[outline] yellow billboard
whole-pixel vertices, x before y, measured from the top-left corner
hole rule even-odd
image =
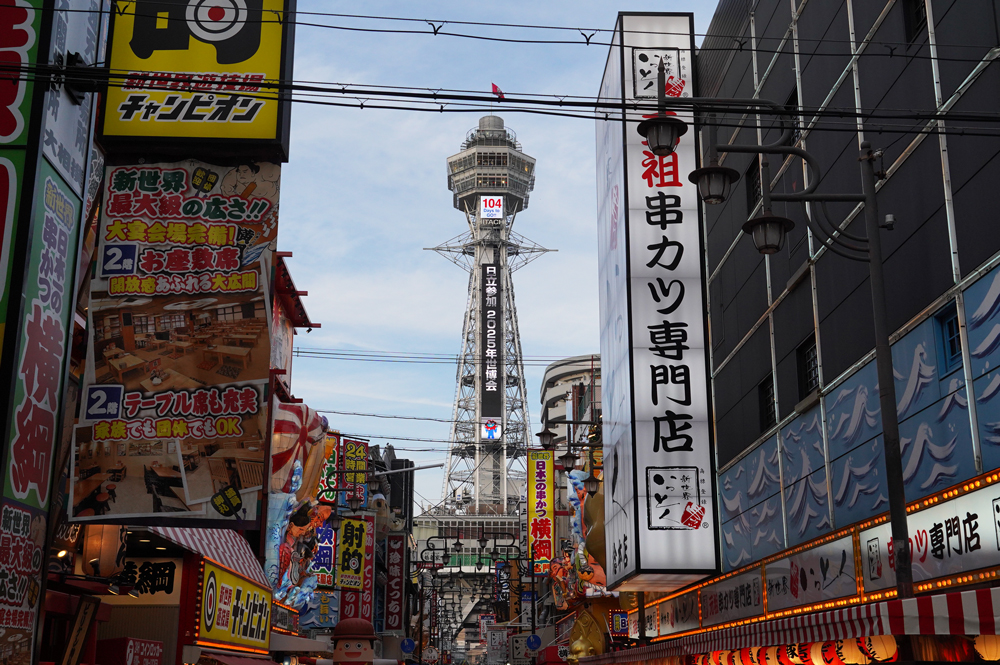
[[[547,575],[549,570],[554,550],[554,510],[555,506],[554,487],[554,450],[529,450],[528,477],[528,499],[527,512],[529,552],[534,560],[533,575]]]
[[[270,589],[239,576],[209,559],[204,559],[201,594],[201,607],[197,629],[197,644],[206,646],[221,645],[242,650],[263,653],[268,653],[270,630],[270,616],[272,597]]]
[[[104,142],[113,144],[133,138],[151,139],[203,139],[280,142],[287,143],[287,103],[281,104],[274,83],[291,78],[291,40],[289,13],[294,11],[294,0],[191,0],[187,2],[164,2],[160,0],[139,0],[119,4],[113,15],[108,58],[109,84],[104,100],[101,128]]]
[[[370,525],[367,521],[360,519],[343,519],[337,541],[336,582],[336,586],[343,590],[353,590],[360,591],[364,588],[365,578],[365,567],[366,545],[369,534]]]

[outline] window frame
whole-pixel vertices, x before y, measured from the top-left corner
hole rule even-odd
[[[811,333],[796,349],[796,363],[798,378],[798,385],[799,401],[804,399],[820,388],[818,348],[816,344],[815,334]],[[811,363],[809,359],[810,351],[812,356],[812,367],[807,366]]]

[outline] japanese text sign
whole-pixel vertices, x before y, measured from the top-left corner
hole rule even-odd
[[[267,653],[269,645],[272,598],[270,589],[239,576],[206,558],[204,565],[201,595],[201,606],[196,643],[200,645],[226,645],[242,647],[260,653]]]
[[[341,524],[337,541],[337,555],[336,586],[343,590],[354,590],[359,591],[363,588],[364,564],[367,522],[360,519],[343,519]]]
[[[390,534],[387,538],[387,583],[385,589],[385,630],[390,631],[404,631],[404,591],[406,560],[406,536],[402,534]]]
[[[507,661],[508,649],[508,633],[506,628],[491,628],[487,630],[487,663],[494,665],[502,665]]]
[[[24,640],[33,634],[37,605],[40,594],[40,583],[42,564],[44,559],[45,531],[45,515],[40,511],[30,510],[3,499],[0,503],[0,542],[3,546],[0,558],[0,625],[7,634],[20,634]]]
[[[766,565],[765,570],[767,604],[769,612],[854,595],[858,592],[854,561],[854,548],[852,536],[847,536],[838,540],[804,550]]]
[[[271,628],[280,632],[293,633],[297,633],[299,626],[299,611],[292,607],[283,604],[272,600]]]
[[[988,567],[1000,565],[1000,487],[991,485],[925,509],[908,514],[907,519],[912,560],[913,580],[918,582]],[[864,589],[866,593],[895,587],[895,563],[890,522],[885,523],[860,532],[860,552]]]
[[[362,500],[362,507],[367,506],[367,477],[368,443],[364,441],[343,439],[344,451],[343,457],[344,463],[344,481],[342,487],[347,491],[343,492],[345,501],[353,496]]]
[[[764,612],[761,572],[759,568],[746,573],[740,574],[703,587],[700,592],[701,601],[702,627],[760,615]]]
[[[48,506],[53,449],[61,416],[63,369],[74,307],[72,300],[80,208],[80,201],[44,159],[41,164],[32,242],[24,291],[25,310],[17,362],[17,379],[12,399],[14,406],[4,492],[6,496],[44,510]]]
[[[335,504],[337,500],[337,490],[340,484],[339,477],[340,466],[338,462],[340,450],[340,435],[328,432],[325,448],[331,452],[322,462],[316,495],[316,500],[323,503]]]
[[[228,2],[159,2],[155,0],[119,3],[112,19],[108,64],[112,76],[102,105],[102,142],[112,147],[131,139],[164,146],[183,138],[182,145],[206,145],[206,139],[222,142],[256,142],[257,147],[278,145],[281,159],[287,159],[288,102],[279,100],[276,82],[291,80],[292,21],[286,13],[295,11],[294,0],[251,0]]]
[[[482,644],[486,644],[488,630],[496,623],[496,615],[492,613],[481,613],[479,616],[479,624],[480,640]]]
[[[699,628],[699,597],[698,592],[690,592],[659,603],[656,610],[659,615],[659,635],[668,635]]]
[[[44,125],[41,150],[78,196],[84,196],[86,172],[90,155],[94,94],[81,94],[67,85],[53,85],[45,92]],[[102,59],[104,36],[101,29],[101,17],[105,2],[101,0],[60,0],[55,3],[57,11],[53,12],[48,63],[62,63],[69,53],[76,53],[85,65],[92,65]],[[5,7],[3,13],[11,11]]]
[[[533,575],[547,575],[549,570],[555,547],[554,532],[555,527],[554,516],[555,497],[554,493],[554,451],[546,450],[529,450],[528,461],[528,498],[527,515],[529,552],[533,553],[534,565]]]
[[[687,131],[669,157],[654,156],[631,122],[623,122],[619,113],[597,120],[599,261],[602,363],[606,379],[603,403],[605,477],[610,480],[606,498],[609,588],[628,589],[631,583],[647,590],[672,590],[712,574],[716,567],[715,516],[712,486],[712,447],[709,424],[701,228],[697,191],[685,175],[696,167],[696,131]],[[668,96],[689,98],[693,93],[693,17],[687,14],[621,15],[599,95],[602,101],[626,104],[656,97],[656,70],[661,59],[668,68]],[[629,121],[653,112],[641,108],[629,112]],[[694,123],[690,112],[679,110],[676,116],[688,123]]]
[[[352,568],[357,565],[353,560],[357,553],[357,545],[359,537],[358,530],[363,528],[364,545],[361,550],[362,556],[361,561],[360,590],[350,590],[341,585],[341,618],[360,618],[369,621],[373,621],[375,575],[374,564],[374,516],[365,516],[364,520],[348,520],[356,523],[353,547],[350,564]],[[338,575],[343,571],[338,567]],[[356,525],[361,521],[361,526]]]
[[[97,644],[98,651],[102,657],[102,665],[162,665],[164,652],[164,643],[159,641],[139,639],[131,637],[123,637],[112,639],[100,640]]]
[[[267,405],[264,394],[270,375],[270,262],[277,231],[280,166],[251,162],[225,167],[189,160],[182,162],[107,166],[88,316],[90,334],[72,476],[85,482],[89,467],[124,469],[123,475],[155,474],[157,483],[120,484],[111,512],[115,517],[148,518],[170,511],[176,519],[257,521],[255,494],[263,485],[267,432]],[[72,521],[91,508],[88,483],[73,481]],[[155,468],[175,469],[178,478]]]
[[[504,328],[503,299],[500,264],[483,264],[480,268],[481,272],[480,315],[479,319],[480,331],[480,360],[482,369],[480,380],[480,414],[482,419],[480,437],[484,439],[500,439],[502,434],[505,376],[503,368]]]

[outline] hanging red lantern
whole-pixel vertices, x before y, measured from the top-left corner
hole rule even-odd
[[[820,658],[822,665],[847,665],[839,656],[837,647],[839,643],[831,641],[821,643]]]

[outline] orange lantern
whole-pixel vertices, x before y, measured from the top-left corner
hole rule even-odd
[[[87,525],[84,538],[82,562],[84,574],[108,579],[123,569],[127,530],[125,526],[113,525]]]
[[[780,661],[779,654],[783,647],[770,646],[772,647],[768,647],[762,648],[761,659],[763,665],[782,665]]]
[[[757,665],[753,653],[754,649],[748,648],[739,649],[738,665]]]
[[[837,654],[841,661],[847,665],[866,665],[870,660],[859,644],[859,639],[855,638],[840,640],[835,643]]]
[[[975,639],[974,644],[975,650],[984,660],[991,661],[995,661],[1000,660],[1000,636],[994,635],[978,635]]]
[[[894,659],[898,651],[896,640],[893,635],[875,635],[866,637],[863,644],[866,654],[871,658],[878,661],[886,661]]]

